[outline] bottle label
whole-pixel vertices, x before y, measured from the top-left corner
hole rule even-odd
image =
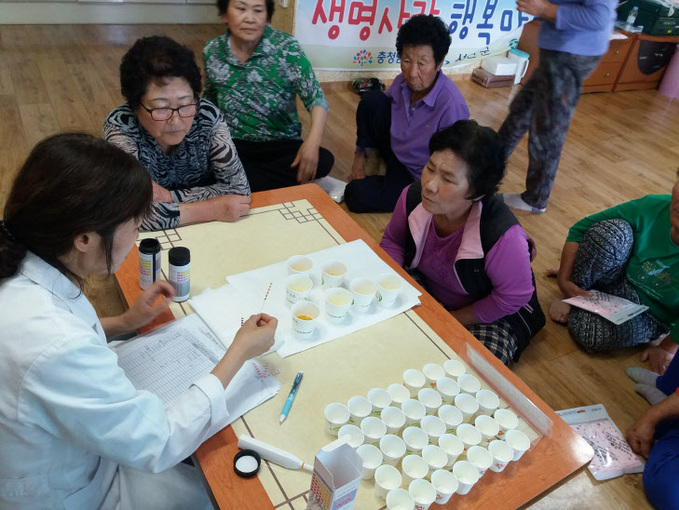
[[[146,254],[139,252],[139,284],[142,289],[146,289],[155,281],[160,277],[160,265],[161,267],[160,253],[150,254]]]
[[[190,264],[183,266],[179,266],[169,265],[169,280],[175,291],[174,301],[178,302],[188,299],[190,292]]]

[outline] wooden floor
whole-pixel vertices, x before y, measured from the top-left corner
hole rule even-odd
[[[0,205],[4,203],[16,170],[37,140],[59,131],[83,131],[98,134],[108,112],[123,101],[119,93],[118,68],[121,56],[139,36],[164,33],[193,48],[199,56],[202,44],[222,31],[221,25],[182,26],[97,26],[90,25],[32,26],[0,26]],[[556,266],[568,227],[582,216],[649,193],[669,193],[675,180],[679,157],[679,100],[672,101],[653,90],[583,95],[581,99],[565,145],[554,190],[544,215],[518,214],[522,224],[538,245],[538,257],[533,264],[543,308],[559,295],[555,282],[543,276],[546,268]],[[564,328],[548,321],[547,327],[536,337],[513,370],[555,410],[602,403],[623,432],[649,406],[633,392],[633,382],[625,376],[624,368],[637,364],[638,348],[602,355],[586,355],[573,344]],[[536,509],[586,508],[649,509],[639,475],[629,475],[598,484],[585,470],[532,505]],[[358,98],[345,83],[325,86],[331,110],[323,144],[335,154],[336,162],[332,175],[342,179],[349,173],[355,139],[354,114]],[[465,78],[455,79],[470,107],[473,119],[498,129],[515,89],[484,89]],[[107,316],[123,309],[112,278],[91,282],[88,292],[100,313]],[[522,192],[527,158],[525,139],[511,158],[502,191]],[[356,221],[376,239],[380,238],[389,216],[383,215],[352,215]]]

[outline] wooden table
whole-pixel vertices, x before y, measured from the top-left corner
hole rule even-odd
[[[454,496],[448,506],[458,508],[515,508],[520,507],[580,469],[593,455],[592,449],[529,388],[493,356],[427,293],[423,293],[420,306],[385,322],[396,321],[393,326],[406,332],[409,328],[426,338],[422,345],[410,347],[408,343],[397,344],[397,332],[384,333],[381,323],[365,330],[362,337],[343,338],[273,363],[280,369],[279,379],[284,387],[278,395],[208,440],[197,450],[196,455],[215,500],[221,509],[235,510],[277,508],[306,509],[306,491],[299,489],[311,481],[308,473],[287,470],[271,465],[263,465],[259,477],[247,480],[237,477],[232,468],[234,455],[238,450],[235,429],[261,439],[286,448],[307,461],[311,461],[315,451],[333,438],[318,436],[313,428],[295,437],[295,433],[310,421],[322,431],[322,408],[305,409],[311,404],[319,405],[348,398],[362,389],[369,390],[361,380],[365,374],[366,383],[375,384],[368,373],[352,374],[351,366],[376,351],[391,377],[402,371],[404,363],[420,369],[425,361],[441,361],[456,353],[467,363],[476,367],[483,365],[495,378],[493,385],[502,396],[518,389],[524,406],[550,425],[537,444],[518,462],[511,465],[502,473],[488,473],[467,496]],[[260,228],[265,218],[259,212],[271,212],[290,221],[291,236],[299,222],[316,222],[315,227],[333,244],[362,239],[384,260],[402,275],[412,281],[354,221],[316,185],[308,185],[253,194],[251,216],[240,220],[238,226]],[[254,256],[245,257],[233,271],[230,266],[211,285],[224,284],[223,276],[284,260],[299,249],[293,239],[283,243],[279,238],[277,247],[261,251],[261,261]],[[138,283],[137,250],[133,249],[116,275],[125,298],[131,303],[141,292]],[[277,417],[295,372],[303,367],[305,371],[305,381],[288,420],[279,428]],[[380,337],[359,356],[351,358],[349,352],[362,348],[371,337]],[[330,378],[325,388],[313,387],[313,376],[318,380],[324,375]],[[225,250],[239,250],[238,241],[223,239]],[[368,495],[356,509],[381,507],[376,499],[367,506]],[[156,321],[156,325],[173,319],[173,314],[168,311]],[[296,202],[305,200],[302,212],[295,209]],[[192,294],[203,289],[194,289],[196,276],[192,273]],[[368,492],[362,488],[372,482],[363,482],[359,494]],[[332,363],[331,367],[317,367],[323,363]],[[177,238],[182,238],[182,229],[177,229]],[[249,245],[243,244],[240,249],[247,251]],[[422,352],[423,359],[415,359]],[[323,400],[326,392],[330,400]]]

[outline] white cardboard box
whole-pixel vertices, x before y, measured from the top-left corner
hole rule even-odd
[[[352,510],[360,483],[362,471],[362,460],[355,450],[348,445],[344,439],[339,439],[322,448],[316,456],[314,466],[307,510]]]
[[[504,56],[494,56],[482,60],[481,67],[496,76],[507,75],[515,75],[517,63]]]

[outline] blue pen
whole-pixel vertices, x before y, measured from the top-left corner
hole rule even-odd
[[[286,419],[296,395],[302,380],[303,374],[302,370],[296,374],[291,390],[283,407],[280,417],[280,425]]]

